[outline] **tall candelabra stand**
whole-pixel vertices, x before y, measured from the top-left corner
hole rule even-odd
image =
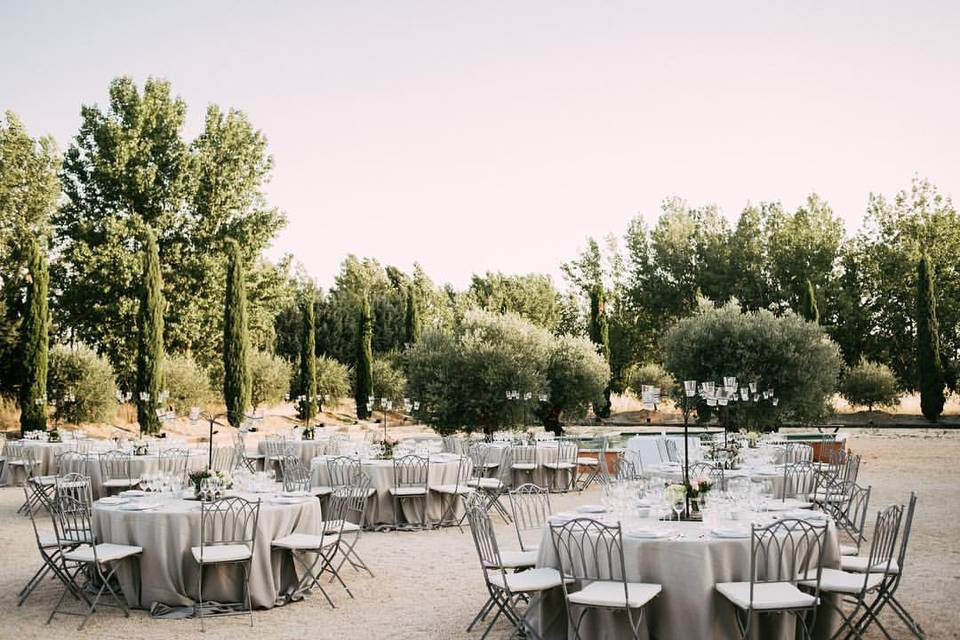
[[[195,426],[200,419],[208,421],[209,425],[208,465],[208,469],[212,469],[213,449],[213,437],[217,432],[214,431],[214,424],[223,427],[229,426],[218,421],[221,418],[229,418],[229,412],[224,412],[212,415],[206,412],[201,411],[199,407],[192,407],[189,416],[191,424]]]

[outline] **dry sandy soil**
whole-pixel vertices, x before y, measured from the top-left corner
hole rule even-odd
[[[346,575],[357,599],[349,600],[342,592],[332,591],[338,608],[332,611],[318,595],[294,605],[256,613],[256,628],[251,632],[242,618],[219,619],[209,624],[203,637],[212,639],[255,635],[278,640],[297,638],[470,638],[463,629],[486,599],[470,534],[451,529],[430,532],[370,533],[361,540],[362,552],[378,577],[370,578],[347,571]],[[905,502],[911,489],[918,489],[920,498],[906,575],[901,590],[902,600],[926,628],[930,639],[960,638],[960,616],[956,603],[960,587],[960,433],[928,430],[911,432],[853,433],[852,447],[865,456],[860,479],[874,486],[873,510],[894,501]],[[58,617],[50,626],[43,624],[59,592],[53,581],[41,586],[23,608],[17,608],[14,595],[39,564],[28,520],[14,513],[23,495],[14,488],[0,489],[0,538],[6,542],[0,558],[0,637],[22,639],[61,637],[101,639],[173,638],[186,635],[201,637],[197,621],[152,620],[143,612],[135,612],[125,621],[117,611],[107,608],[91,620],[84,632],[76,633],[77,618]],[[587,494],[571,495],[553,501],[557,510],[597,499]],[[909,637],[896,620],[884,615],[896,637]],[[512,529],[501,524],[498,532],[502,540],[513,543]],[[503,624],[492,637],[508,638],[509,629]]]

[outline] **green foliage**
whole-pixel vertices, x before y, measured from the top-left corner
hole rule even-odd
[[[848,370],[839,387],[839,391],[842,396],[851,406],[865,406],[872,412],[875,405],[884,406],[894,406],[899,402],[900,396],[896,379],[890,368],[885,365],[862,360],[858,365]]]
[[[935,422],[943,410],[945,401],[944,392],[944,375],[941,363],[939,337],[940,332],[937,314],[937,304],[933,274],[933,269],[926,253],[922,253],[917,268],[916,318],[917,334],[917,355],[921,411],[928,420]]]
[[[61,345],[56,345],[51,348],[49,356],[48,391],[50,398],[57,400],[55,416],[58,421],[73,424],[109,421],[116,407],[116,389],[113,369],[108,361],[86,346],[71,348]]]
[[[395,403],[400,402],[405,396],[407,381],[402,369],[388,358],[376,358],[373,363],[373,390],[372,395],[379,400],[385,398]]]
[[[350,371],[347,366],[330,357],[320,355],[316,360],[317,390],[321,397],[326,397],[326,402],[331,405],[335,405],[339,400],[348,396],[351,390]]]
[[[142,279],[138,322],[137,377],[134,397],[137,405],[138,422],[142,433],[154,433],[160,430],[160,423],[155,410],[160,407],[160,395],[164,388],[164,374],[163,370],[164,350],[163,340],[165,303],[162,291],[163,286],[162,282],[156,238],[152,230],[148,229],[144,235],[144,248],[142,262]],[[149,394],[149,399],[142,399],[140,394]]]
[[[548,383],[545,372],[553,338],[549,332],[513,314],[502,315],[480,310],[468,310],[454,331],[432,328],[425,331],[420,342],[406,352],[409,397],[421,400],[421,410],[417,416],[443,434],[461,429],[469,431],[515,426],[533,417],[539,395],[548,391]],[[507,400],[506,393],[513,390],[531,394],[533,401]]]
[[[49,319],[47,294],[48,288],[48,275],[45,255],[36,240],[31,239],[29,243],[28,260],[27,290],[25,304],[25,313],[21,327],[21,386],[20,390],[21,430],[45,430],[46,424],[47,378],[49,341],[48,336]]]
[[[589,340],[583,337],[561,336],[552,338],[545,371],[549,394],[549,400],[541,410],[547,424],[552,426],[563,420],[581,419],[587,415],[590,405],[604,402],[604,397],[610,377],[610,369],[604,358],[597,353],[596,346]]]
[[[819,311],[817,303],[815,291],[812,284],[808,278],[801,305],[801,310],[800,315],[807,320],[815,323],[819,323]]]
[[[676,387],[676,382],[670,374],[661,365],[654,363],[632,365],[625,374],[627,387],[637,396],[641,395],[643,386],[653,386],[660,389],[663,397],[667,397],[673,393]]]
[[[187,413],[193,407],[201,407],[210,401],[213,397],[207,372],[195,362],[193,358],[185,354],[178,355],[167,355],[164,360],[163,369],[165,388],[169,395],[168,404],[179,414]]]
[[[960,270],[953,267],[960,252],[960,218],[950,198],[942,194],[928,181],[914,180],[910,189],[899,192],[891,200],[879,195],[871,195],[863,230],[852,247],[857,270],[856,283],[861,292],[859,311],[868,330],[863,345],[863,355],[874,361],[886,363],[895,372],[903,388],[914,389],[919,382],[916,315],[917,267],[922,253],[926,252],[930,264],[939,266],[931,275],[939,329],[940,353],[954,359],[960,354]]]
[[[316,332],[315,311],[312,296],[304,301],[301,314],[303,320],[300,346],[298,395],[304,396],[298,407],[298,414],[301,419],[308,420],[316,413],[318,401],[317,396],[316,348],[315,344]]]
[[[82,340],[108,356],[121,378],[132,379],[137,336],[128,329],[135,324],[140,273],[139,257],[129,250],[148,226],[157,230],[162,273],[168,304],[165,333],[168,349],[192,352],[201,364],[209,365],[220,355],[226,266],[220,248],[225,236],[238,240],[250,279],[250,325],[263,347],[270,347],[273,316],[288,300],[287,262],[275,267],[257,259],[286,221],[281,213],[265,204],[263,194],[272,166],[265,138],[240,111],[222,112],[215,104],[208,108],[202,133],[190,143],[183,136],[187,107],[164,80],[148,79],[140,91],[131,78],[119,78],[110,83],[108,105],[82,107],[80,130],[65,155],[62,174],[65,203],[53,219],[58,260],[52,275],[57,295],[58,325],[73,339]]]
[[[249,366],[251,374],[251,406],[255,408],[263,404],[272,405],[281,402],[288,390],[292,369],[289,363],[278,356],[256,349],[251,349],[249,356]]]
[[[421,333],[421,327],[419,315],[419,307],[416,290],[414,286],[408,286],[405,310],[405,323],[406,345],[413,345],[419,340]]]
[[[6,112],[6,122],[0,121],[0,392],[13,393],[20,383],[20,322],[24,312],[23,293],[28,283],[25,278],[29,264],[31,240],[45,243],[50,231],[48,217],[55,207],[60,191],[58,174],[60,157],[52,138],[32,139],[14,113]]]
[[[247,324],[245,282],[239,246],[235,240],[229,238],[225,243],[228,262],[223,327],[224,397],[229,421],[232,426],[239,427],[250,404],[251,398],[250,390],[251,384],[249,365],[249,340]]]
[[[604,291],[602,286],[595,286],[590,293],[590,338],[604,362],[609,364],[610,356],[608,323],[604,299]],[[610,389],[608,385],[603,395],[594,405],[594,413],[602,419],[610,416]]]
[[[548,276],[537,274],[515,275],[487,272],[484,276],[473,275],[467,293],[471,300],[478,308],[501,313],[515,313],[551,331],[556,330],[559,320],[559,294]]]
[[[369,302],[363,296],[358,315],[357,341],[355,359],[355,376],[354,395],[356,403],[356,411],[359,419],[366,419],[368,415],[367,405],[369,397],[373,395],[373,365],[372,344],[373,322]]]
[[[780,403],[775,407],[771,402],[750,403],[746,408],[730,408],[731,418],[737,424],[764,427],[786,420],[808,423],[823,418],[828,411],[828,401],[835,389],[840,368],[838,349],[818,325],[808,322],[790,312],[778,317],[768,311],[743,312],[735,302],[717,308],[705,300],[698,313],[677,323],[663,338],[664,368],[677,380],[719,381],[724,376],[735,376],[742,382],[757,381],[761,390],[773,389]],[[697,407],[701,418],[710,417],[706,406]]]

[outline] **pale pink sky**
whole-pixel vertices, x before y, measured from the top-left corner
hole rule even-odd
[[[918,173],[955,195],[960,184],[960,2],[612,2],[512,1],[360,2],[34,2],[6,0],[0,6],[0,108],[16,110],[33,133],[52,133],[64,149],[78,128],[80,103],[105,102],[108,81],[119,74],[166,77],[191,108],[189,136],[199,129],[207,103],[243,109],[268,137],[277,167],[267,195],[291,220],[270,253],[291,252],[327,287],[346,252],[372,256],[405,269],[418,259],[436,280],[463,285],[474,271],[559,273],[559,263],[575,254],[587,235],[619,234],[636,212],[654,221],[662,198],[678,194],[696,205],[716,202],[731,218],[749,201],[778,199],[792,209],[813,189],[829,200],[852,232],[860,224],[870,190],[892,194]]]

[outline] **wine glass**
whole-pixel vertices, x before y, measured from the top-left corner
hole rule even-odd
[[[685,504],[684,505],[684,500],[677,499],[672,502],[672,509],[676,514],[677,520],[680,521],[681,513],[683,512]]]

